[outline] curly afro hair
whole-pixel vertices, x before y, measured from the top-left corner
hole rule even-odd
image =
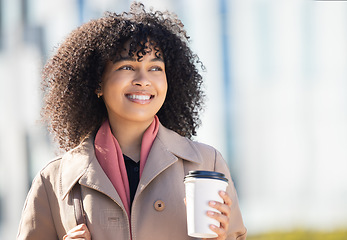
[[[156,11],[146,11],[143,4],[135,3],[130,6],[130,11],[119,14],[107,12],[103,17],[84,24],[72,32],[59,47],[53,57],[48,60],[43,70],[43,89],[45,93],[42,115],[52,133],[62,149],[66,151],[79,145],[83,139],[91,134],[95,134],[102,123],[107,117],[106,107],[102,99],[97,97],[96,91],[100,86],[103,72],[107,62],[116,58],[124,48],[125,42],[130,42],[129,56],[136,54],[140,57],[146,54],[146,43],[149,42],[153,48],[161,52],[164,60],[168,85],[167,95],[164,103],[157,115],[163,125],[183,136],[190,138],[196,134],[196,130],[200,123],[199,114],[203,109],[204,94],[202,90],[202,78],[198,71],[196,64],[203,68],[202,64],[197,56],[193,54],[188,45],[189,38],[186,33],[180,20],[173,13]]]

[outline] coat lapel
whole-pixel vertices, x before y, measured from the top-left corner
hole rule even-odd
[[[74,185],[78,182],[82,185],[96,190],[108,196],[116,202],[120,206],[124,209],[124,207],[120,197],[105,173],[101,167],[98,161],[95,156],[93,140],[92,138],[89,138],[76,148],[65,154],[62,159],[61,166],[60,174],[61,178],[60,183],[62,198],[63,200],[68,194]]]
[[[143,171],[139,184],[138,189],[137,195],[144,190],[152,180],[162,172],[173,164],[178,161],[178,158],[189,161],[199,163],[203,162],[201,156],[195,147],[191,144],[189,140],[166,128],[160,124],[159,130],[156,138],[149,153],[146,164]]]
[[[82,176],[79,181],[80,184],[86,186],[102,193],[108,196],[112,199],[121,207],[125,210],[125,208],[119,195],[109,179],[101,167],[95,156],[92,158],[94,158],[90,163],[86,172]]]
[[[141,192],[153,179],[163,171],[176,162],[178,159],[177,157],[165,149],[161,142],[157,140],[155,140],[152,146],[151,150],[149,154],[138,186],[138,190],[137,191]]]

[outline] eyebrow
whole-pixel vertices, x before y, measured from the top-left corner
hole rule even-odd
[[[115,60],[114,63],[125,61],[129,61],[136,62],[137,60],[137,59],[133,57],[128,56],[126,57],[122,57]],[[151,58],[150,62],[155,62],[159,61],[160,62],[164,62],[164,60],[165,59],[156,57],[152,59]]]

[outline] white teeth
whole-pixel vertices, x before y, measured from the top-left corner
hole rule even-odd
[[[150,96],[146,95],[128,95],[128,98],[132,99],[141,100],[149,100],[150,98]]]

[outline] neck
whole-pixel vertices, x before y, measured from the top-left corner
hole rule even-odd
[[[142,122],[140,123],[136,122],[124,121],[120,121],[113,119],[109,119],[111,129],[113,134],[117,140],[120,146],[123,153],[124,154],[136,162],[139,162],[140,160],[141,147],[142,139],[144,133],[150,125],[152,123],[153,119],[147,122]]]

